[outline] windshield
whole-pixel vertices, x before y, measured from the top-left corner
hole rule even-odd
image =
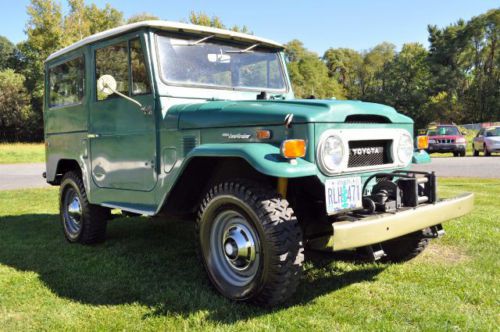
[[[496,127],[494,128],[489,129],[486,131],[486,135],[487,137],[500,136],[500,127]]]
[[[247,45],[239,47],[222,43],[211,39],[204,41],[199,41],[204,38],[189,40],[162,36],[158,36],[158,43],[161,73],[165,81],[171,83],[238,89],[273,90],[285,91],[285,81],[279,54],[275,51],[260,48],[256,45]]]
[[[430,136],[444,135],[451,136],[456,136],[460,135],[460,133],[456,127],[448,126],[443,126],[441,127],[436,127],[438,128],[428,130],[427,135]]]

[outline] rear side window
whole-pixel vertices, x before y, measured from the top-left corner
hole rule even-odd
[[[83,56],[81,56],[56,66],[49,69],[49,107],[57,107],[77,104],[82,103],[85,91],[84,87],[85,83],[84,71],[85,65]]]
[[[103,75],[110,75],[114,77],[117,83],[117,91],[126,95],[131,95],[149,94],[151,91],[143,50],[141,44],[140,39],[136,38],[129,41],[126,41],[96,50],[95,55],[96,69],[95,67],[96,76],[96,80]],[[116,97],[116,94],[106,95],[97,91],[97,100],[104,100],[110,98]]]

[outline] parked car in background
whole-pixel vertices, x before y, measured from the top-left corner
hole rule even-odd
[[[485,156],[490,156],[492,152],[500,152],[500,126],[493,127],[483,128],[479,131],[477,135],[473,140],[472,144],[473,152],[474,156],[479,156],[479,152],[483,152]]]
[[[429,138],[429,145],[427,151],[429,153],[447,153],[451,152],[455,157],[460,156],[465,156],[466,152],[466,139],[459,129],[456,125],[439,125],[432,128],[427,129],[427,135]]]

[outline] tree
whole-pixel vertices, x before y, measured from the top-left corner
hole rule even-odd
[[[361,95],[359,81],[360,83],[360,75],[363,69],[363,55],[354,50],[346,48],[338,48],[340,49],[329,48],[325,53],[323,57],[329,72],[329,76],[339,82],[346,91],[347,97],[351,99],[359,99]]]
[[[341,85],[334,79],[329,77],[328,73],[328,69],[323,61],[319,58],[317,54],[306,49],[301,41],[297,40],[293,40],[285,45],[285,55],[288,62],[288,70],[295,94],[299,98],[307,98],[311,96],[318,98],[334,98],[341,99],[345,98],[345,92]]]
[[[30,97],[24,85],[25,79],[23,75],[16,73],[10,68],[0,72],[0,129],[18,129],[26,126],[26,122],[30,119],[31,114],[30,103]]]
[[[153,20],[157,20],[160,18],[152,14],[144,12],[145,13],[142,13],[136,14],[128,18],[127,23],[134,23],[144,21]]]
[[[12,59],[15,53],[15,47],[6,37],[2,36],[0,36],[0,71],[10,67],[12,66]]]
[[[226,26],[222,22],[222,21],[218,16],[214,16],[210,17],[210,16],[203,12],[199,12],[191,11],[189,17],[189,23],[193,24],[211,27],[223,29],[226,29]],[[230,30],[237,32],[252,34],[252,33],[246,25],[241,26],[241,27],[237,25],[233,25]]]
[[[189,17],[189,22],[193,24],[211,27],[224,29],[225,27],[221,20],[218,16],[214,16],[210,17],[210,16],[203,12],[200,12],[196,13],[195,11],[191,11]]]
[[[385,77],[386,80],[383,92],[383,102],[395,107],[399,111],[413,118],[417,127],[423,127],[432,120],[434,120],[434,115],[431,105],[428,100],[430,88],[431,74],[428,59],[428,52],[420,43],[403,44],[402,50],[395,56],[393,60],[385,66],[386,73]]]

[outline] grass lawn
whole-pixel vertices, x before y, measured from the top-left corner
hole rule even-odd
[[[466,191],[476,191],[476,207],[473,213],[448,224],[446,237],[433,242],[423,255],[405,264],[356,263],[348,254],[309,254],[303,279],[298,291],[287,306],[270,311],[225,300],[212,290],[196,257],[192,238],[193,228],[191,223],[172,220],[137,218],[118,218],[109,223],[107,243],[90,247],[66,244],[59,226],[57,211],[57,188],[0,192],[0,330],[189,330],[321,330],[325,331],[350,330],[496,330],[500,324],[500,255],[499,206],[500,180],[440,179],[440,192],[443,197]]]
[[[45,151],[43,143],[0,143],[0,164],[19,163],[28,163],[45,162]]]

